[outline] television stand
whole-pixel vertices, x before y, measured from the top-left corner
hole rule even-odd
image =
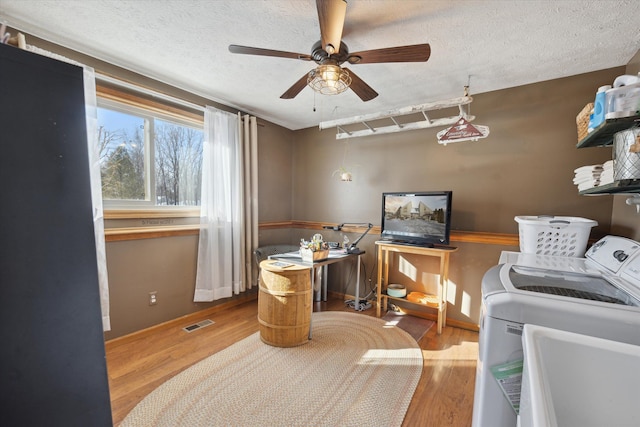
[[[441,335],[442,327],[446,326],[446,315],[447,303],[446,299],[448,284],[449,257],[451,253],[457,251],[457,248],[448,246],[436,247],[430,247],[401,244],[388,241],[376,241],[377,251],[378,274],[377,279],[377,299],[376,316],[381,318],[381,308],[386,312],[389,299],[403,301],[409,304],[415,304],[426,307],[432,307],[437,309],[437,333]],[[435,305],[427,304],[422,304],[410,301],[405,298],[398,298],[387,295],[386,288],[388,285],[390,253],[399,253],[412,254],[437,257],[440,259],[438,288]]]
[[[389,243],[394,244],[409,246],[420,247],[431,248],[435,246],[433,244],[417,243],[409,241],[397,240],[384,240],[385,243]]]
[[[394,240],[391,239],[387,240],[381,240],[381,242],[400,245],[417,247],[426,248],[432,248],[449,250],[458,249],[452,246],[435,243],[419,243],[408,241],[398,240]]]

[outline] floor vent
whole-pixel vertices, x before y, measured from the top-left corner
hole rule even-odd
[[[183,328],[183,330],[189,333],[204,327],[214,324],[215,322],[212,321],[208,319],[207,319],[194,324],[193,324]]]

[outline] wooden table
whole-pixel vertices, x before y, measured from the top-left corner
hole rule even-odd
[[[361,250],[357,253],[347,253],[342,249],[330,249],[328,258],[321,260],[310,262],[303,261],[299,251],[273,255],[269,256],[269,259],[274,259],[293,263],[311,268],[311,286],[315,293],[315,273],[316,269],[321,269],[322,275],[320,287],[320,291],[316,295],[316,301],[327,301],[327,291],[328,265],[357,257],[356,283],[355,292],[355,308],[358,310],[360,298],[359,294],[361,258],[366,252]]]
[[[377,304],[376,313],[377,317],[381,317],[381,307],[386,313],[388,300],[400,300],[412,304],[424,305],[410,301],[405,298],[398,298],[387,295],[386,288],[388,286],[389,266],[389,259],[390,253],[394,253],[417,254],[417,255],[438,257],[440,261],[438,288],[436,303],[434,307],[437,309],[437,331],[440,335],[442,331],[442,327],[446,326],[446,317],[447,303],[446,299],[448,284],[449,255],[458,248],[445,246],[433,247],[427,247],[411,245],[398,244],[385,241],[376,241],[377,251],[378,274],[377,279]]]

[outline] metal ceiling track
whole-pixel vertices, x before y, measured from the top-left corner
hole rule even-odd
[[[320,122],[319,125],[320,130],[336,127],[337,129],[336,139],[342,139],[400,132],[435,127],[440,127],[453,125],[463,116],[467,121],[471,121],[476,118],[467,114],[464,107],[472,102],[472,97],[467,95],[462,97],[437,102],[427,103],[390,110],[386,112],[357,116],[349,118]],[[427,112],[453,107],[458,107],[459,111],[459,115],[442,118],[431,119]],[[423,119],[405,123],[398,121],[399,117],[421,113]],[[363,124],[364,129],[358,130],[348,130],[343,127],[351,124]],[[393,124],[374,127],[370,122],[388,120]]]

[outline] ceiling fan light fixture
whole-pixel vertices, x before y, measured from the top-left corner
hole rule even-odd
[[[333,95],[341,93],[348,89],[352,80],[348,72],[337,65],[331,64],[324,64],[319,66],[308,74],[307,83],[314,91],[326,95]]]

